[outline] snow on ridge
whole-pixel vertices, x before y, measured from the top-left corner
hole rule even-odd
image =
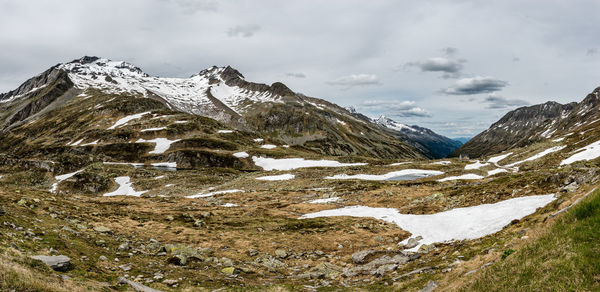
[[[396,177],[407,176],[414,176],[415,179],[444,174],[444,172],[433,170],[407,169],[403,169],[405,170],[395,171],[380,175],[364,174],[360,174],[352,175],[342,174],[326,177],[326,179],[334,179],[345,180],[350,179],[369,180],[373,181],[388,180]]]
[[[280,159],[261,157],[253,156],[252,158],[256,166],[258,166],[268,171],[275,170],[291,170],[299,168],[320,167],[335,167],[358,166],[367,165],[367,163],[341,163],[337,161],[327,160],[306,160],[303,158],[286,158]]]
[[[571,164],[577,161],[583,161],[581,160],[588,161],[600,157],[600,140],[590,144],[586,146],[579,149],[575,150],[575,154],[572,155],[566,159],[562,160],[560,164],[561,165]]]
[[[168,150],[169,149],[171,144],[181,140],[180,139],[172,140],[170,140],[166,138],[157,138],[149,140],[146,140],[141,138],[136,141],[136,143],[142,143],[146,142],[155,143],[155,149],[149,152],[151,154],[161,154]]]
[[[295,178],[295,175],[293,174],[281,174],[283,175],[264,176],[255,178],[258,180],[269,181],[275,181],[290,180]]]
[[[111,93],[123,93],[140,94],[145,97],[151,94],[159,95],[178,108],[193,112],[204,105],[212,103],[206,94],[210,92],[212,96],[220,100],[234,111],[239,111],[244,101],[249,100],[255,102],[282,102],[280,97],[267,91],[254,91],[227,85],[220,75],[226,68],[220,67],[214,67],[203,71],[188,78],[174,78],[152,77],[144,73],[138,68],[126,62],[112,61],[105,59],[100,59],[89,62],[73,62],[61,64],[58,68],[67,71],[69,77],[79,89],[96,88]],[[216,79],[220,82],[212,85],[210,81]]]
[[[277,147],[276,145],[269,144],[266,144],[259,146],[264,149],[273,149]]]
[[[132,186],[132,183],[129,176],[120,176],[122,177],[117,177],[115,178],[115,182],[119,184],[119,185],[118,189],[112,192],[103,194],[103,196],[119,196],[117,195],[134,196],[139,197],[139,196],[148,191],[135,191]]]
[[[389,208],[375,208],[363,206],[352,206],[336,209],[331,209],[303,215],[299,219],[340,216],[361,217],[373,218],[396,224],[399,227],[411,233],[411,237],[422,236],[423,238],[418,245],[469,239],[474,239],[498,232],[515,219],[520,219],[533,213],[539,208],[544,206],[556,199],[554,195],[541,195],[520,197],[494,203],[462,208],[458,208],[438,213],[425,215],[403,214],[399,213],[397,209]],[[418,250],[418,246],[412,250]]]
[[[120,119],[114,123],[111,127],[108,128],[108,130],[111,130],[126,124],[130,121],[132,120],[139,119],[143,116],[147,114],[150,114],[149,110],[148,112],[139,113],[135,114],[129,115]]]

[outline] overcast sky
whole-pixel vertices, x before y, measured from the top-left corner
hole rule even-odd
[[[579,101],[600,84],[600,1],[522,1],[355,1],[345,0],[311,1],[139,0],[63,1],[21,0],[0,0],[0,93],[15,88],[25,80],[55,64],[90,55],[131,62],[151,75],[166,77],[186,77],[212,65],[230,65],[244,74],[247,80],[270,84],[279,80],[297,92],[331,101],[343,106],[351,106],[371,117],[383,114],[403,123],[425,126],[450,137],[472,136],[485,129],[508,111],[520,106],[553,100],[560,102]]]

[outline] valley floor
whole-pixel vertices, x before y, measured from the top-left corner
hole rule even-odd
[[[0,244],[3,269],[0,280],[1,290],[37,291],[129,289],[127,285],[119,284],[118,276],[164,291],[189,291],[217,289],[284,290],[356,290],[418,290],[428,285],[438,285],[449,289],[486,290],[490,278],[510,282],[509,275],[525,271],[536,274],[530,267],[510,264],[521,259],[524,252],[545,239],[548,223],[557,220],[549,216],[572,202],[591,187],[585,183],[595,179],[588,168],[569,169],[524,170],[487,176],[489,166],[465,171],[466,162],[454,160],[436,164],[427,161],[392,164],[383,161],[338,168],[304,168],[281,171],[242,172],[215,168],[203,170],[170,170],[97,163],[86,167],[82,172],[113,177],[130,177],[136,191],[149,190],[137,196],[104,196],[79,193],[67,179],[59,184],[56,193],[50,192],[52,180],[44,173],[2,169]],[[499,232],[481,238],[418,246],[411,251],[408,239],[415,236],[392,223],[372,218],[335,217],[299,219],[303,215],[324,210],[357,205],[397,209],[402,214],[432,214],[458,208],[495,203],[523,196],[543,195],[556,192],[557,199],[520,220],[515,220]],[[376,176],[407,169],[421,169],[436,175],[409,180],[357,180],[323,179],[332,176],[372,174]],[[55,272],[30,256],[41,255],[68,255],[71,266],[66,272]],[[578,208],[557,217],[563,225],[570,222]],[[438,180],[466,173],[477,174],[476,179]],[[219,187],[198,189],[199,181]],[[560,234],[563,239],[576,235],[574,230]],[[579,186],[568,188],[566,184],[580,180]],[[530,276],[522,275],[523,279],[508,285],[519,285]],[[509,264],[513,266],[511,272],[499,272]],[[589,253],[590,249],[575,249],[575,253]],[[542,259],[531,259],[535,267]],[[275,180],[256,179],[275,176]],[[576,260],[581,255],[567,255]]]

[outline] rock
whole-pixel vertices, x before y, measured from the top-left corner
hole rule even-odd
[[[240,272],[238,271],[240,270],[235,269],[237,268],[231,267],[226,267],[221,270],[222,273],[229,275],[234,275]]]
[[[429,281],[425,287],[422,289],[418,291],[421,292],[431,292],[435,290],[437,288],[438,284],[437,282],[433,281]]]
[[[96,226],[92,229],[95,231],[99,233],[111,233],[112,231],[111,229],[103,226]]]
[[[333,264],[325,262],[322,262],[312,269],[310,273],[308,274],[311,279],[334,279],[341,275],[343,268]]]
[[[106,246],[106,242],[107,241],[103,240],[99,239],[101,240],[96,240],[95,243],[97,246],[102,246],[102,247]]]
[[[172,256],[166,262],[177,265],[186,265],[190,261],[205,261],[212,256],[213,252],[210,248],[195,248],[191,247],[181,244],[168,244],[160,248],[159,252],[166,252]]]
[[[121,251],[126,251],[130,249],[129,244],[125,242],[126,243],[123,243],[118,246],[118,250]]]
[[[170,279],[165,279],[162,283],[167,285],[170,286],[174,286],[178,284],[178,280]]]
[[[367,257],[372,254],[376,253],[376,251],[372,250],[364,250],[362,251],[357,252],[353,254],[352,255],[352,261],[356,264],[360,264],[364,263]]]
[[[260,265],[266,268],[271,272],[276,272],[287,265],[277,259],[269,255],[265,254],[265,255],[259,257],[255,259],[255,263]]]
[[[382,236],[378,235],[379,236],[375,236],[374,239],[375,241],[380,242],[384,242],[385,240]]]
[[[170,215],[168,215],[167,217],[166,215],[166,220],[169,221],[174,221],[174,216]]]
[[[151,288],[141,284],[127,279],[123,277],[119,277],[119,282],[123,284],[127,284],[131,286],[133,290],[141,292],[162,292],[162,291]]]
[[[25,199],[20,199],[17,203],[17,205],[24,206],[28,203],[27,202]]]
[[[202,220],[198,219],[194,220],[193,226],[196,227],[202,227],[204,224]]]
[[[283,259],[287,257],[288,255],[288,253],[283,249],[276,249],[275,251],[275,255],[278,257]]]
[[[419,247],[418,252],[418,253],[423,254],[429,253],[435,249],[435,246],[432,244],[423,244]]]
[[[59,271],[66,271],[69,269],[70,265],[70,258],[66,256],[62,255],[54,256],[50,256],[38,255],[31,258],[38,260],[39,260],[43,262],[47,265],[54,270]]]
[[[128,265],[120,265],[119,268],[124,271],[126,272],[131,270],[131,268],[132,268],[130,264],[126,264]]]
[[[101,255],[98,259],[102,261],[106,261],[109,259],[107,257],[102,255],[102,257]]]
[[[396,270],[399,266],[407,263],[410,259],[409,257],[403,254],[397,254],[392,257],[385,255],[370,262],[366,264],[352,268],[344,269],[344,275],[350,277],[355,276],[361,274],[367,274],[380,276],[390,271]]]
[[[0,216],[2,216],[6,214],[6,212],[4,208],[2,207],[0,207]]]
[[[258,255],[260,253],[257,250],[253,249],[248,249],[247,252],[248,256],[253,257]]]
[[[405,248],[408,249],[410,249],[416,247],[418,244],[418,240],[414,238],[409,238],[406,244],[405,243]]]

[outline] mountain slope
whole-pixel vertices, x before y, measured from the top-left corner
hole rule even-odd
[[[406,141],[412,146],[418,149],[428,157],[434,159],[445,158],[456,149],[463,144],[459,142],[438,134],[429,129],[421,127],[415,125],[409,126],[395,121],[382,115],[377,119],[373,121],[386,129],[394,131],[390,134],[401,140]]]
[[[519,108],[508,113],[486,130],[473,138],[452,153],[451,156],[467,155],[471,157],[478,157],[501,152],[505,150],[524,146],[553,137],[570,134],[586,125],[595,123],[600,118],[599,103],[600,87],[596,89],[586,97],[581,103],[573,102],[566,104],[561,104],[554,102],[549,102],[542,104]]]
[[[345,109],[322,100],[296,94],[280,82],[269,85],[249,82],[236,70],[230,67],[212,67],[187,78],[169,78],[151,77],[132,64],[93,57],[84,57],[68,63],[60,64],[27,81],[17,89],[0,96],[2,111],[0,115],[1,127],[6,131],[22,125],[26,120],[35,119],[36,115],[49,111],[71,100],[79,93],[96,90],[105,94],[123,95],[146,98],[163,104],[165,108],[214,119],[240,131],[258,133],[262,136],[324,155],[354,155],[384,158],[424,158],[423,154],[406,143],[391,136],[380,129],[374,124],[357,119]]]

